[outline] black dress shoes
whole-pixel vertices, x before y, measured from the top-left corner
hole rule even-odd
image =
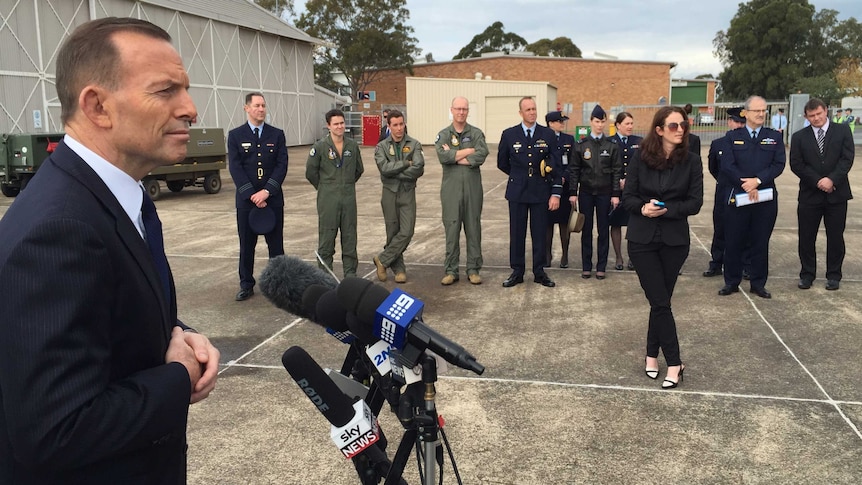
[[[502,283],[502,286],[508,288],[524,282],[523,275],[520,275],[513,273]]]
[[[838,290],[840,286],[840,284],[839,280],[827,280],[825,287],[826,290],[835,291],[833,290]]]
[[[235,300],[238,301],[243,301],[249,299],[254,293],[254,292],[253,288],[250,288],[246,289],[241,289],[236,295]]]
[[[718,295],[722,296],[726,296],[731,294],[734,293],[739,292],[739,286],[726,285],[718,291]]]
[[[750,292],[762,298],[767,299],[771,299],[772,297],[771,293],[769,292],[764,288],[752,288],[751,287]]]
[[[550,279],[546,274],[541,274],[543,275],[537,276],[533,279],[535,283],[538,283],[546,287],[555,287],[555,282]]]
[[[722,275],[722,271],[721,269],[713,268],[709,268],[709,269],[703,272],[701,276],[708,277],[712,277]]]
[[[812,285],[812,281],[805,279],[800,279],[797,285],[799,289],[810,289]]]

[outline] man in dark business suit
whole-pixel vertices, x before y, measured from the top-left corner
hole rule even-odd
[[[720,176],[730,185],[728,205],[725,211],[725,234],[726,244],[724,260],[725,265],[724,276],[725,285],[717,293],[722,296],[738,292],[743,270],[743,254],[746,244],[750,245],[751,262],[750,281],[751,292],[762,298],[771,298],[771,294],[765,287],[768,275],[768,259],[769,241],[777,216],[777,202],[778,196],[774,181],[784,170],[786,159],[784,144],[780,133],[764,126],[767,104],[761,96],[750,96],[745,104],[746,126],[727,133],[730,149],[725,151],[720,160]],[[737,200],[746,197],[753,203],[737,206]],[[764,191],[762,200],[760,190]],[[771,193],[772,199],[766,198]]]
[[[283,234],[284,212],[284,200],[281,187],[287,172],[288,159],[285,136],[282,130],[266,123],[266,100],[260,92],[246,94],[244,109],[247,115],[247,122],[229,132],[228,139],[229,170],[236,187],[237,222],[240,248],[239,267],[240,289],[235,298],[238,302],[250,298],[254,293],[255,280],[253,275],[255,249],[260,233],[264,235],[268,248],[270,258],[284,254]],[[254,217],[274,219],[274,224],[255,224]]]
[[[188,91],[189,79],[166,31],[140,19],[108,17],[78,26],[57,55],[56,84],[66,136],[0,221],[0,409],[0,483],[7,484],[185,484],[186,475],[186,425],[189,404],[204,399],[215,386],[219,354],[209,341],[178,321],[174,285],[163,249],[161,227],[153,204],[139,181],[157,166],[179,162],[186,157],[189,124],[198,115]]]
[[[505,197],[509,204],[510,226],[510,265],[513,271],[503,283],[503,287],[511,287],[524,282],[525,268],[525,244],[528,214],[530,223],[534,282],[553,288],[555,284],[544,271],[546,244],[547,210],[558,210],[562,191],[562,171],[555,145],[556,134],[548,128],[537,124],[537,109],[535,101],[528,96],[519,101],[519,112],[523,122],[503,131],[498,150],[497,167],[509,176]]]
[[[844,233],[848,204],[848,200],[853,198],[847,176],[854,162],[855,150],[851,129],[845,124],[830,123],[825,103],[821,99],[813,98],[806,103],[804,110],[810,126],[796,132],[791,139],[790,162],[791,169],[800,179],[797,211],[799,231],[799,254],[801,265],[799,289],[809,289],[816,276],[816,250],[815,243],[821,219],[825,224],[827,241],[826,262],[826,290],[838,290],[842,274],[841,269],[845,253]]]

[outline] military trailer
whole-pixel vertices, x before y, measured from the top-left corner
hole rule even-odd
[[[202,186],[207,194],[214,194],[220,191],[222,184],[219,170],[226,168],[226,156],[224,130],[220,128],[191,128],[187,157],[181,163],[159,167],[149,174],[141,181],[153,200],[159,199],[161,191],[160,181],[164,181],[170,191],[177,192],[188,186]],[[25,188],[41,164],[52,152],[64,135],[62,132],[49,134],[0,134],[2,145],[0,164],[0,187],[4,196],[14,197]]]
[[[54,150],[56,146],[63,137],[64,133],[56,133],[46,134],[0,134],[0,142],[2,146],[0,164],[0,192],[7,197],[14,197],[25,188],[41,164]]]
[[[184,187],[195,186],[202,186],[207,194],[214,194],[220,191],[222,185],[220,170],[226,168],[226,155],[224,130],[220,128],[191,128],[187,157],[181,163],[159,167],[148,174],[142,181],[144,186],[153,200],[157,200],[161,192],[160,181],[164,181],[168,189],[172,192],[180,192]]]

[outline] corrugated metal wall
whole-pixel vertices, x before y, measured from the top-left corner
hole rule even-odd
[[[410,114],[409,134],[424,144],[434,144],[437,133],[451,122],[449,107],[454,96],[464,96],[471,102],[468,123],[479,128],[485,133],[488,143],[498,143],[503,129],[513,126],[521,121],[518,111],[518,100],[525,96],[532,96],[536,101],[539,113],[539,122],[544,125],[544,115],[556,106],[556,88],[552,85],[542,82],[421,78],[407,77],[406,82],[407,110]]]
[[[0,110],[0,132],[62,132],[59,116],[60,109],[54,85],[56,53],[60,44],[75,27],[90,19],[111,16],[128,16],[150,20],[170,33],[190,75],[192,96],[199,111],[199,126],[229,129],[242,123],[246,119],[242,108],[245,92],[262,91],[268,100],[269,122],[285,130],[288,145],[311,144],[318,135],[318,119],[323,113],[316,113],[314,96],[312,46],[308,43],[138,1],[126,0],[22,0],[13,3],[3,0],[0,6]],[[96,7],[90,12],[91,1]]]

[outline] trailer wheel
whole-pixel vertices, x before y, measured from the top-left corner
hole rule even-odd
[[[158,180],[154,179],[144,181],[144,186],[153,201],[158,200],[160,196],[160,186]]]
[[[20,190],[18,187],[16,187],[4,184],[0,184],[0,191],[4,196],[9,197],[15,197],[19,194]]]
[[[175,180],[173,181],[167,181],[166,184],[170,191],[176,193],[181,192],[185,185],[185,180]]]
[[[212,173],[205,176],[204,183],[204,189],[206,193],[211,194],[215,194],[219,192],[222,186],[222,182],[219,173]]]

